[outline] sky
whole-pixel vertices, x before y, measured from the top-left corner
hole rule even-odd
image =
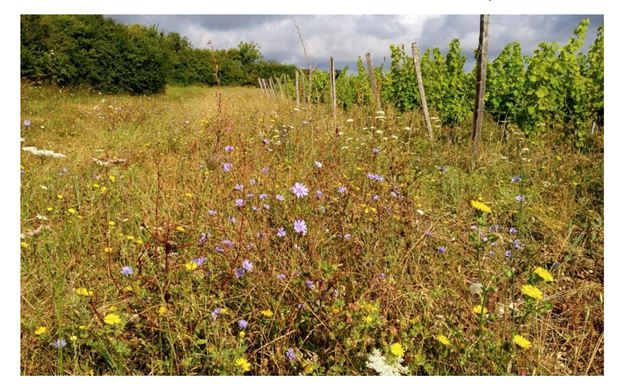
[[[385,60],[388,67],[390,44],[404,44],[410,52],[410,43],[416,40],[422,52],[427,48],[437,47],[446,52],[448,44],[453,38],[459,38],[467,59],[466,70],[472,69],[474,63],[473,53],[478,44],[479,28],[479,15],[108,15],[113,19],[128,24],[157,25],[166,32],[176,32],[188,38],[194,48],[206,48],[210,40],[216,49],[225,49],[237,46],[240,41],[250,41],[258,44],[264,57],[281,62],[303,66],[310,64],[324,69],[328,65],[329,57],[333,55],[337,69],[349,66],[354,73],[357,57],[371,51],[374,65],[379,65]],[[524,54],[530,55],[541,41],[566,42],[581,19],[587,16],[591,21],[585,47],[589,46],[594,40],[597,27],[603,23],[603,15],[490,15],[489,52],[490,59],[496,57],[507,43],[519,40]],[[308,55],[306,60],[295,25],[295,21],[300,28]]]

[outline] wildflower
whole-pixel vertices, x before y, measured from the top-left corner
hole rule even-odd
[[[312,290],[316,288],[316,287],[313,281],[309,280],[306,280],[305,284],[308,289]]]
[[[345,233],[347,234],[343,234],[345,235],[343,236],[345,240],[350,240],[352,237],[353,236],[349,233]]]
[[[512,256],[512,252],[511,250],[507,250],[505,253],[505,256],[509,258],[513,257]]]
[[[238,321],[238,325],[239,329],[246,329],[248,325],[248,322],[245,320],[243,319]]]
[[[228,145],[224,147],[224,151],[227,152],[232,152],[234,149],[234,147],[230,145]]]
[[[525,198],[524,199],[524,195],[517,195],[515,199],[517,200],[515,201],[522,202],[523,202]]]
[[[383,182],[385,180],[383,176],[378,174],[369,173],[368,172],[367,177],[371,180],[379,182]]]
[[[34,333],[36,336],[40,336],[46,333],[47,333],[47,327],[43,326],[41,326],[35,329]]]
[[[260,313],[265,317],[269,318],[273,316],[273,312],[269,309],[265,310],[262,310]]]
[[[75,290],[76,294],[81,296],[88,297],[93,296],[93,290],[89,290],[86,288],[78,288],[76,289]]]
[[[61,338],[59,338],[53,343],[52,344],[55,348],[60,349],[66,347],[67,343],[65,339]]]
[[[525,338],[517,334],[513,336],[512,341],[515,344],[524,349],[530,349],[531,345],[531,342]]]
[[[211,313],[211,316],[213,320],[216,320],[218,316],[222,313],[222,309],[218,307],[219,308],[215,308]]]
[[[186,263],[185,262],[184,266],[187,272],[188,271],[193,271],[197,269],[198,268],[198,264],[197,263],[193,261],[190,261]]]
[[[261,169],[261,173],[266,174],[269,172],[269,167],[264,167]]]
[[[447,169],[446,167],[442,166],[438,166],[437,169],[441,174],[445,173]]]
[[[285,237],[286,236],[286,232],[283,227],[279,227],[281,228],[278,228],[277,232],[277,236],[281,238]]]
[[[121,319],[119,315],[114,313],[108,313],[104,318],[104,322],[109,325],[116,325],[120,323],[121,321]]]
[[[206,242],[208,238],[208,237],[205,233],[201,233],[198,240],[198,244],[199,246],[203,246]]]
[[[391,364],[388,363],[386,358],[378,349],[374,349],[368,357],[368,361],[366,362],[366,366],[376,371],[382,376],[399,376],[408,372],[407,368],[401,365],[403,358],[397,358],[397,361]]]
[[[132,267],[130,266],[123,266],[121,269],[121,274],[126,277],[130,276],[134,272]]]
[[[399,343],[395,343],[390,346],[390,353],[399,358],[403,357],[405,352],[403,346]]]
[[[522,245],[519,239],[515,239],[513,242],[514,248],[519,249],[523,248],[522,247]]]
[[[204,256],[200,256],[200,257],[192,259],[192,262],[196,264],[198,266],[202,266],[206,260]]]
[[[483,290],[483,285],[480,283],[471,283],[469,286],[469,290],[471,293],[472,294],[482,294]]]
[[[490,213],[491,211],[491,210],[487,205],[482,202],[474,200],[472,200],[471,203],[472,207],[484,213]]]
[[[488,312],[486,307],[482,307],[481,305],[475,305],[477,306],[473,307],[473,311],[475,314],[479,314],[486,315],[487,313]]]
[[[345,194],[347,192],[347,188],[343,186],[339,186],[337,189],[338,193],[343,194]]]
[[[541,267],[537,267],[534,271],[535,275],[536,274],[546,282],[552,282],[554,281],[553,277],[549,271]]]
[[[242,267],[245,271],[250,272],[253,270],[253,264],[247,259],[245,259],[242,264]]]
[[[282,273],[280,274],[279,274],[276,276],[278,280],[284,280],[286,279],[286,275]]]
[[[217,211],[215,210],[210,209],[209,208],[208,213],[210,216],[214,216],[217,215]]]
[[[110,247],[105,247],[104,250],[105,253],[110,253],[114,250]]]
[[[234,247],[234,243],[233,241],[228,239],[224,239],[223,241],[222,239],[222,244],[229,248],[233,248]]]
[[[235,200],[235,205],[240,208],[244,206],[245,205],[245,201],[243,199],[239,198]]]
[[[316,197],[317,199],[321,199],[323,196],[323,192],[321,190],[317,190],[316,193]]]
[[[439,253],[444,254],[446,251],[446,247],[444,246],[439,246],[438,249]]]
[[[235,276],[236,278],[240,278],[243,277],[246,272],[245,269],[241,268],[236,268],[234,271]]]
[[[296,182],[291,189],[294,195],[298,198],[306,197],[307,196],[309,191],[307,187],[303,184],[298,182]]]
[[[158,314],[161,315],[165,315],[168,311],[167,307],[164,305],[160,305],[160,306],[158,310]]]
[[[185,227],[179,226],[177,226],[176,229],[177,232],[181,232],[182,233],[186,232],[184,228]]]
[[[372,196],[372,200],[374,201],[378,201],[380,199],[379,195],[376,194]]]
[[[26,120],[23,121],[23,126],[27,128],[31,126],[31,120],[26,119]]]
[[[323,166],[323,165],[320,161],[316,160],[315,162],[314,160],[314,164],[317,169],[321,169]]]
[[[276,200],[277,200],[281,202],[284,201],[284,197],[282,195],[278,194],[275,196]]]
[[[241,339],[245,337],[246,334],[245,331],[240,331],[239,334],[239,336]]]
[[[234,361],[235,366],[239,367],[243,373],[247,372],[250,370],[251,366],[249,362],[244,358],[239,358]]]
[[[379,148],[373,148],[372,150],[372,154],[375,156],[379,154],[380,150]]]
[[[236,184],[234,188],[235,191],[242,191],[244,187],[242,184]]]
[[[263,193],[258,196],[260,200],[264,200],[268,198],[268,194],[264,193]]]
[[[541,300],[543,299],[543,295],[541,291],[537,288],[531,285],[527,284],[521,287],[521,293],[532,298],[537,300]]]
[[[510,235],[511,234],[515,234],[519,232],[518,231],[516,228],[511,227],[509,230]]]
[[[293,348],[287,348],[289,349],[285,352],[285,356],[291,361],[297,360],[296,359],[297,357],[295,353]]]
[[[445,336],[441,334],[436,336],[436,340],[437,340],[442,344],[446,346],[449,346],[450,344],[450,340]]]
[[[264,138],[263,140],[262,138],[262,142],[264,145],[268,145],[270,143],[268,139]]]
[[[225,172],[229,172],[232,168],[232,164],[230,163],[224,163],[223,166],[223,171]]]
[[[511,178],[511,181],[514,182],[519,182],[521,181],[521,177],[519,176],[515,176]]]
[[[32,146],[22,147],[22,151],[30,153],[36,156],[43,157],[61,158],[65,158],[65,155],[60,153],[55,152],[51,150],[43,149],[39,149],[36,147]]]
[[[384,273],[380,273],[378,277],[382,280],[386,278],[386,274]]]
[[[305,221],[301,219],[298,219],[294,221],[294,223],[293,227],[296,233],[299,233],[303,235],[306,235],[307,231],[307,225]]]

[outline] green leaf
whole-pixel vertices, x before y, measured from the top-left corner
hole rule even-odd
[[[537,97],[541,99],[548,95],[548,91],[546,87],[543,86],[539,88],[535,93],[537,96]]]

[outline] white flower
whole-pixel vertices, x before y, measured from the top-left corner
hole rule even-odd
[[[476,295],[475,294],[479,295],[482,294],[483,290],[483,287],[481,283],[471,283],[469,286],[469,290],[472,294]]]
[[[378,372],[380,376],[398,376],[408,373],[408,368],[401,365],[403,358],[396,358],[392,364],[388,364],[386,357],[382,355],[381,351],[375,348],[368,357],[368,361],[366,362],[366,366]]]
[[[38,149],[37,147],[31,146],[27,146],[29,147],[23,147],[22,150],[30,153],[37,156],[44,157],[63,158],[66,156],[62,154],[54,152],[54,151],[43,149]]]

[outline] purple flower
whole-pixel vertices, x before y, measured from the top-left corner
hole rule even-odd
[[[383,176],[378,174],[368,173],[367,176],[370,180],[381,182],[384,181],[384,177]]]
[[[350,233],[345,233],[347,234],[343,234],[345,235],[343,236],[345,240],[350,240],[352,236]]]
[[[511,227],[509,230],[510,235],[511,234],[515,234],[519,232],[518,231],[516,228]]]
[[[255,195],[252,193],[247,193],[246,196],[247,199],[252,199]]]
[[[232,164],[230,163],[225,163],[224,162],[223,167],[224,172],[229,172],[232,168]]]
[[[491,250],[490,252],[489,250],[489,256],[491,256],[491,257],[495,255],[495,251]]]
[[[321,190],[317,190],[316,193],[316,197],[317,199],[321,199],[323,196],[323,192]]]
[[[516,201],[521,202],[523,202],[525,198],[524,199],[524,195],[517,195],[516,197]]]
[[[321,169],[323,166],[323,165],[320,161],[316,160],[315,162],[314,160],[314,164],[317,169]]]
[[[494,225],[489,227],[489,232],[497,232],[499,229],[499,225]]]
[[[520,182],[522,180],[520,176],[515,176],[511,178],[511,181],[514,182]]]
[[[384,273],[380,273],[378,277],[382,280],[386,278],[386,274]]]
[[[214,309],[211,313],[212,319],[214,320],[219,316],[221,312],[221,308],[217,307],[219,308]]]
[[[31,126],[31,120],[26,119],[26,120],[23,121],[23,126],[26,127],[26,128]]]
[[[203,256],[199,256],[201,257],[195,258],[192,261],[198,265],[198,266],[202,266],[203,265],[205,261],[205,257]]]
[[[269,145],[269,143],[270,143],[268,139],[264,138],[263,137],[262,142],[264,145]]]
[[[237,220],[234,216],[230,216],[228,219],[229,222],[233,224],[234,224],[238,221]]]
[[[269,210],[270,209],[270,205],[266,203],[265,203],[262,205],[265,210]]]
[[[280,274],[279,274],[275,277],[279,280],[284,280],[286,279],[286,275],[282,273]]]
[[[224,252],[224,248],[218,245],[216,246],[215,247],[215,251],[219,253],[220,253]]]
[[[337,189],[338,193],[343,194],[345,194],[347,191],[346,187],[342,186],[339,186]]]
[[[198,245],[201,246],[205,244],[208,238],[208,237],[205,233],[201,233],[198,240]]]
[[[520,250],[523,246],[520,241],[521,240],[515,239],[513,242],[514,248],[519,250],[519,248]]]
[[[264,193],[263,193],[259,195],[259,199],[262,200],[264,200],[268,198],[268,194]]]
[[[446,251],[446,247],[444,246],[439,246],[438,249],[439,253],[444,254]]]
[[[431,231],[426,231],[425,233],[424,231],[424,235],[427,237],[432,237],[432,235]]]
[[[267,174],[269,171],[269,167],[263,167],[261,170],[261,171],[263,174]]]
[[[238,325],[239,329],[246,329],[248,325],[248,322],[245,320],[243,319],[238,321]]]
[[[378,201],[380,199],[379,195],[376,194],[372,196],[372,200],[374,201]]]
[[[306,235],[307,231],[307,225],[305,221],[301,219],[298,219],[294,221],[294,225],[293,226],[296,233],[301,233],[302,235]]]
[[[245,272],[246,272],[245,269],[241,268],[236,268],[234,271],[235,276],[236,278],[240,278],[244,276]]]
[[[239,198],[235,200],[235,205],[238,207],[243,207],[245,205],[245,201],[243,199]]]
[[[443,166],[438,166],[437,169],[440,173],[442,173],[446,172],[447,168]]]
[[[59,338],[53,343],[52,344],[55,348],[60,349],[66,347],[67,343],[65,339],[61,338]]]
[[[303,184],[298,182],[296,182],[291,189],[294,195],[298,198],[306,197],[307,196],[309,191],[307,187]]]
[[[313,281],[309,280],[306,280],[305,284],[308,289],[312,290],[316,288],[316,287]]]
[[[236,184],[234,188],[234,190],[238,191],[242,191],[244,187],[242,184]]]
[[[377,155],[379,154],[380,150],[379,148],[373,148],[372,150],[372,154],[376,156]]]
[[[242,263],[242,267],[245,271],[250,272],[252,271],[254,267],[252,262],[247,259],[245,259]]]
[[[282,195],[278,194],[275,196],[276,200],[277,200],[281,202],[284,201],[284,197]]]
[[[130,266],[123,266],[121,269],[120,273],[124,276],[127,277],[133,274],[133,268]]]
[[[223,241],[222,239],[222,244],[230,248],[233,248],[234,246],[234,242],[228,239],[224,239]]]
[[[277,236],[281,238],[285,237],[286,236],[286,232],[284,228],[283,227],[279,227],[281,228],[278,228],[277,232]]]
[[[251,186],[252,184],[252,186],[256,184],[256,180],[254,179],[250,179],[249,182]]]
[[[217,215],[217,210],[210,209],[209,208],[208,213],[210,216],[214,216]]]
[[[228,145],[224,147],[224,151],[227,152],[232,152],[234,149],[234,147],[230,145]]]
[[[512,252],[511,250],[507,250],[505,253],[505,256],[509,258],[513,257],[512,256]]]
[[[297,357],[293,349],[294,348],[287,348],[289,349],[285,352],[285,356],[291,361],[297,360],[296,359]]]

